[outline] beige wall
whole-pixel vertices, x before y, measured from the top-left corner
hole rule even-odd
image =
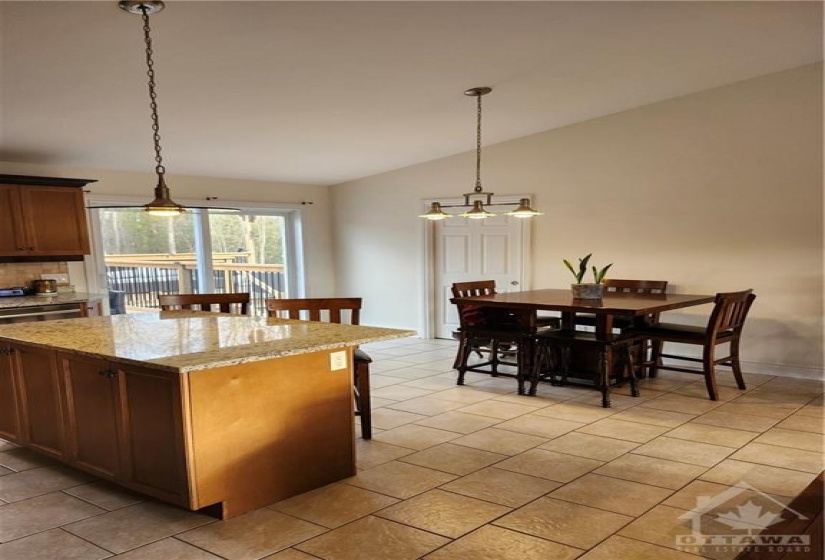
[[[303,249],[306,275],[306,295],[328,295],[334,291],[335,279],[332,263],[331,218],[331,205],[329,187],[298,184],[290,184],[208,177],[183,176],[167,174],[167,182],[175,200],[203,200],[208,196],[218,196],[221,200],[239,202],[291,203],[295,205],[305,200],[314,204],[301,206],[304,245]],[[87,187],[94,195],[138,196],[148,202],[152,199],[156,178],[154,174],[148,173],[0,162],[0,174],[12,174],[99,179]]]
[[[709,293],[753,288],[758,296],[745,332],[743,356],[752,369],[818,375],[823,362],[822,318],[823,304],[822,66],[811,65],[679,98],[484,148],[484,187],[500,194],[532,193],[544,216],[533,220],[532,288],[566,287],[571,278],[560,261],[593,252],[597,264],[615,263],[610,274],[615,278],[667,279],[676,293]],[[416,218],[426,197],[452,197],[472,189],[473,153],[467,153],[336,186],[333,191],[336,268],[339,294],[365,297],[365,324],[422,328],[423,220]],[[689,313],[671,315],[671,319],[699,322],[710,309],[704,306]]]

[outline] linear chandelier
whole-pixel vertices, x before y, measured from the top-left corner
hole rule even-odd
[[[459,214],[459,216],[471,219],[483,219],[497,215],[486,208],[490,206],[512,205],[512,203],[502,202],[493,202],[494,193],[483,190],[481,182],[481,133],[482,111],[482,96],[489,94],[493,90],[488,87],[474,87],[463,92],[466,96],[476,97],[477,103],[476,152],[476,167],[475,186],[473,191],[462,195],[464,200],[463,204],[432,202],[429,211],[418,217],[430,220],[441,220],[454,217],[456,215],[445,212],[443,208],[470,208]],[[531,202],[529,198],[521,198],[517,208],[511,211],[505,212],[505,215],[521,218],[527,218],[543,214],[531,208]]]

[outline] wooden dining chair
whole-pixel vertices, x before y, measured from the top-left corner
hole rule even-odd
[[[531,372],[529,395],[535,395],[539,381],[550,378],[552,385],[566,386],[570,368],[571,350],[580,348],[587,349],[592,347],[598,356],[598,368],[596,384],[601,394],[603,408],[611,407],[610,393],[611,379],[615,376],[618,385],[629,379],[631,388],[631,396],[638,397],[639,393],[633,349],[636,342],[636,337],[628,334],[618,334],[606,340],[599,339],[595,333],[572,330],[545,330],[536,333],[535,342],[536,359]],[[558,356],[554,361],[553,356]]]
[[[642,363],[641,367],[647,370],[649,377],[655,377],[658,370],[662,369],[703,375],[710,399],[714,401],[718,400],[715,372],[716,365],[731,367],[739,390],[746,390],[740,363],[740,340],[745,320],[756,297],[750,289],[745,291],[716,294],[714,308],[705,327],[701,327],[669,323],[664,323],[631,329],[631,334],[660,343],[654,350],[649,360]],[[669,342],[702,346],[703,358],[663,353],[661,349],[663,344]],[[662,358],[702,363],[702,370],[663,364]],[[716,359],[715,348],[724,343],[729,343],[729,350],[726,356]]]
[[[668,281],[652,280],[604,279],[603,284],[605,294],[664,294],[667,289]],[[637,338],[634,345],[634,358],[637,363],[643,363],[648,361],[653,352],[661,352],[662,343],[642,338]],[[614,328],[620,332],[630,328],[635,324],[632,317],[616,316],[614,320]],[[592,314],[577,314],[575,321],[576,326],[595,326],[596,316]],[[656,324],[660,318],[657,313],[644,317],[646,324]]]
[[[288,299],[266,299],[266,305],[268,314],[273,317],[356,325],[360,325],[360,313],[362,306],[362,298],[292,298]],[[353,367],[355,406],[355,414],[360,417],[362,438],[366,440],[371,438],[372,434],[371,423],[371,407],[369,365],[373,360],[368,354],[359,348],[355,348],[353,356]]]
[[[533,357],[532,337],[535,331],[529,325],[525,325],[521,319],[505,310],[465,304],[456,304],[459,318],[458,340],[459,345],[453,366],[458,372],[457,385],[464,385],[467,371],[488,374],[494,377],[498,376],[513,377],[517,378],[518,394],[525,394],[525,385],[528,380]],[[491,280],[454,283],[450,289],[454,298],[496,294],[495,281]],[[479,363],[470,363],[470,357],[474,351],[483,359],[486,355],[486,360]],[[500,366],[512,366],[516,368],[516,374],[510,374],[500,370]],[[516,361],[508,361],[508,356],[514,356]]]
[[[213,311],[215,307],[222,313],[248,314],[248,308],[250,301],[250,293],[223,293],[219,294],[171,294],[158,296],[159,303],[162,310],[189,309],[207,311]]]
[[[614,279],[606,279],[602,282],[605,294],[665,294],[669,282],[656,280],[636,280]],[[578,314],[575,321],[576,325],[595,326],[596,316],[592,314]],[[619,329],[630,328],[633,324],[632,319],[619,316],[614,319],[614,327]],[[650,316],[647,322],[655,322],[658,318],[655,316]]]

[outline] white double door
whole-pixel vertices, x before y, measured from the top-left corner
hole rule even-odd
[[[459,326],[458,316],[454,305],[450,303],[452,283],[495,279],[497,292],[520,291],[525,289],[525,251],[528,247],[529,220],[500,215],[482,220],[475,220],[457,217],[435,222],[431,247],[431,259],[433,274],[433,335],[437,338],[452,338],[452,334]]]

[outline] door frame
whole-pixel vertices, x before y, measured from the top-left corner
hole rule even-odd
[[[419,301],[423,301],[419,313],[419,336],[423,339],[431,339],[435,330],[435,299],[437,291],[435,285],[435,264],[434,266],[436,236],[434,235],[435,221],[422,219],[421,230],[421,265],[422,275]],[[523,223],[521,230],[521,261],[520,282],[521,290],[530,290],[531,264],[529,257],[531,253],[532,232],[531,219],[520,219]],[[422,199],[421,204],[422,214],[429,209],[432,202],[440,202],[444,204],[464,204],[464,197],[459,198],[432,198]],[[498,195],[495,203],[517,206],[522,198],[532,198],[532,195],[522,194],[518,195]]]

